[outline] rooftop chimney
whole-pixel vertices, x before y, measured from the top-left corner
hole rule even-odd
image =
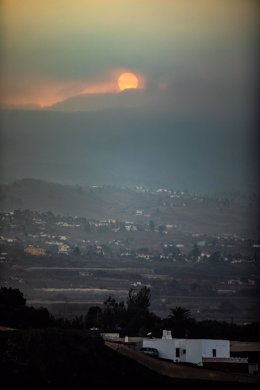
[[[172,339],[172,337],[171,330],[163,330],[162,340],[163,339]]]

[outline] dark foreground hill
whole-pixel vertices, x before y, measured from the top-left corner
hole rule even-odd
[[[219,384],[203,382],[195,383],[190,380],[175,380],[155,374],[150,370],[106,347],[102,339],[82,331],[49,329],[51,330],[41,330],[11,331],[0,332],[0,351],[1,383],[6,385],[8,389],[18,388],[33,389],[88,389],[100,388],[104,386],[112,386],[116,388],[156,388],[161,384],[166,388],[186,388],[196,384],[201,388],[206,388],[210,385],[211,390],[226,384]],[[245,385],[236,384],[236,388],[245,388]]]

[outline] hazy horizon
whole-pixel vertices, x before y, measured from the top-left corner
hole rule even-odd
[[[43,111],[2,111],[1,152],[1,163],[0,182],[7,182],[27,178],[33,178],[67,184],[87,184],[100,185],[107,184],[132,187],[142,185],[149,187],[157,187],[164,186],[192,192],[210,193],[217,192],[256,192],[258,187],[257,166],[258,160],[256,136],[247,131],[246,124],[242,123],[226,122],[216,118],[197,118],[196,123],[182,116],[177,117],[169,112],[152,113],[148,116],[141,110],[133,109],[117,110],[113,109],[96,112],[80,112],[70,113]]]
[[[141,1],[66,0],[62,2],[25,0],[2,0],[1,5],[2,34],[1,49],[1,82],[0,111],[1,131],[0,182],[8,182],[28,177],[70,184],[110,184],[120,186],[144,185],[150,187],[170,186],[179,189],[205,193],[241,191],[250,193],[258,191],[258,152],[257,95],[258,73],[257,53],[258,31],[258,5],[254,0],[200,0],[193,2],[186,0],[145,0]]]

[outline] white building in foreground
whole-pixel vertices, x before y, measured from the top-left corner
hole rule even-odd
[[[149,347],[157,349],[159,353],[159,357],[162,358],[171,360],[175,362],[186,363],[191,363],[203,366],[203,358],[230,358],[230,344],[229,340],[198,339],[182,339],[172,338],[169,331],[164,331],[162,339],[143,339],[143,347]]]

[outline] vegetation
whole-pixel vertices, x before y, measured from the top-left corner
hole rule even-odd
[[[168,318],[168,323],[166,319],[167,328],[169,328],[173,330],[175,338],[176,337],[184,337],[182,336],[188,337],[194,326],[194,321],[191,317],[190,312],[189,310],[179,306],[174,308],[170,310],[171,313]]]
[[[72,320],[60,318],[55,318],[44,308],[35,309],[26,305],[26,301],[21,291],[17,289],[1,287],[0,292],[0,325],[19,329],[38,328],[82,329],[97,330],[103,332],[118,332],[122,336],[126,335],[133,336],[144,336],[151,334],[156,337],[160,337],[163,329],[170,329],[174,337],[210,338],[214,338],[242,340],[259,340],[260,323],[256,322],[244,325],[238,325],[234,323],[221,322],[217,321],[195,321],[192,317],[189,310],[180,306],[171,309],[168,317],[162,319],[149,310],[151,298],[151,292],[149,288],[145,286],[138,290],[130,289],[126,303],[123,301],[117,302],[115,298],[109,297],[104,303],[103,307],[96,306],[90,307],[85,317],[76,317]]]
[[[0,349],[1,383],[7,385],[2,388],[14,389],[19,388],[24,388],[28,390],[65,389],[88,389],[111,384],[121,388],[130,385],[133,389],[137,382],[143,384],[161,384],[173,383],[169,379],[160,376],[150,370],[106,347],[102,338],[92,332],[77,330],[46,329],[42,330],[24,330],[4,332],[0,332]]]
[[[85,317],[75,317],[72,321],[55,318],[49,314],[48,310],[43,308],[37,309],[27,306],[22,292],[17,289],[1,287],[0,292],[0,325],[16,328],[16,331],[8,330],[0,332],[0,351],[1,381],[9,388],[20,388],[45,390],[63,388],[73,389],[92,388],[111,384],[115,388],[133,388],[142,385],[148,385],[154,388],[161,384],[166,388],[173,388],[175,384],[181,388],[191,387],[195,383],[188,379],[174,379],[159,375],[153,372],[132,360],[121,355],[107,347],[100,336],[99,331],[116,332],[132,335],[147,335],[148,331],[154,336],[161,336],[162,329],[172,329],[174,335],[182,337],[189,331],[192,337],[204,337],[242,339],[255,340],[259,339],[259,322],[241,327],[237,325],[212,321],[197,322],[193,320],[188,309],[179,306],[171,309],[170,315],[165,319],[161,319],[149,310],[151,295],[150,288],[142,287],[139,291],[130,289],[126,302],[117,302],[114,298],[110,297],[105,301],[103,307],[94,306],[89,309]],[[218,384],[196,381],[200,388],[218,388]]]
[[[11,288],[1,287],[0,294],[0,324],[6,326],[22,329],[27,328],[43,328],[57,325],[56,324],[56,321],[53,316],[51,316],[47,309],[42,307],[38,309],[31,307],[26,306],[26,300],[23,296],[19,289],[15,289]]]

